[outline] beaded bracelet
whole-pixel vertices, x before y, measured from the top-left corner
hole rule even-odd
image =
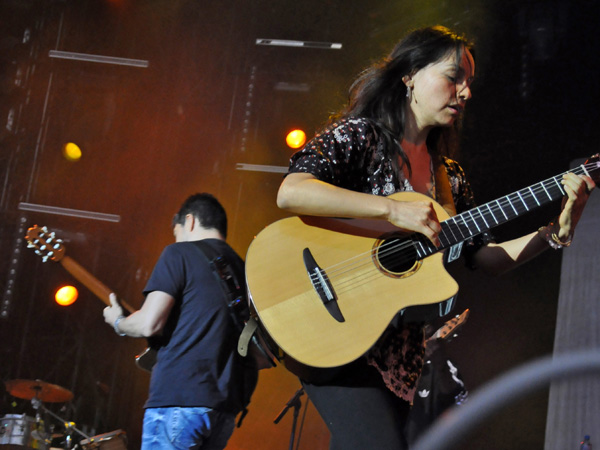
[[[571,245],[573,237],[573,233],[568,234],[566,241],[562,241],[558,236],[557,224],[554,222],[550,222],[550,224],[546,226],[538,228],[538,236],[543,240],[547,242],[551,248],[557,250]]]

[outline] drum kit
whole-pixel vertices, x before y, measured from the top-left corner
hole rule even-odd
[[[8,414],[0,418],[0,450],[25,449],[55,450],[66,449],[103,449],[126,450],[126,435],[124,431],[120,430],[92,437],[87,435],[77,428],[74,422],[67,421],[46,408],[43,403],[65,403],[73,400],[73,393],[65,388],[39,380],[16,379],[5,382],[7,392],[11,395],[21,399],[30,400],[36,414],[36,418],[23,414]],[[60,433],[51,432],[55,427],[47,427],[41,415],[49,415],[64,426],[64,431]]]

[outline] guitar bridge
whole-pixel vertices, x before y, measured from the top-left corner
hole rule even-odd
[[[344,322],[345,320],[339,308],[337,301],[337,296],[325,271],[322,270],[318,265],[309,249],[306,247],[303,251],[303,260],[312,285],[324,305],[333,318],[340,322]]]

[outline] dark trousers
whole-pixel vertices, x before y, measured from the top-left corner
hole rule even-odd
[[[331,434],[330,450],[404,450],[408,448],[404,432],[407,416],[410,409],[409,403],[399,398],[385,386],[378,371],[361,359],[341,368],[329,369],[317,369],[317,376],[309,382],[302,382],[306,392],[326,424]]]

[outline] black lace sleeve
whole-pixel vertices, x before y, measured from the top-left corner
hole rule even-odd
[[[385,155],[378,148],[378,134],[374,126],[366,119],[349,117],[333,123],[318,134],[301,149],[292,156],[290,162],[289,173],[302,172],[311,174],[321,180],[334,185],[357,191],[371,192],[371,180],[373,167],[379,167],[385,160]]]

